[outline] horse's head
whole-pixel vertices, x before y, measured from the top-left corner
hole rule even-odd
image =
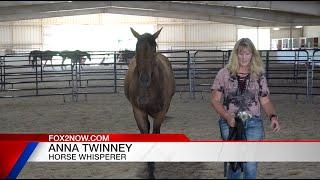
[[[148,33],[141,35],[138,33],[132,28],[130,28],[133,34],[138,40],[136,46],[136,63],[137,69],[139,76],[139,82],[140,86],[144,88],[148,88],[150,85],[153,73],[153,71],[156,61],[156,48],[157,44],[155,40],[158,36],[159,35],[162,28],[152,35]]]
[[[53,52],[53,56],[60,56],[61,52],[59,51],[51,51]]]
[[[91,57],[90,53],[86,52],[86,55],[85,55],[89,60],[90,61],[91,61]]]

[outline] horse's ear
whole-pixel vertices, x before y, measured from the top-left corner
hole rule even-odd
[[[136,38],[138,39],[140,36],[141,35],[137,32],[131,27],[130,26],[131,31]]]
[[[161,27],[161,29],[157,31],[157,32],[153,34],[154,39],[158,39],[157,38],[160,33],[162,29]]]

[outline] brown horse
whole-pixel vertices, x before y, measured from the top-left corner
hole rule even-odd
[[[67,58],[69,58],[71,59],[71,63],[76,64],[74,63],[79,63],[79,64],[82,70],[84,68],[82,67],[85,63],[87,57],[88,58],[90,62],[91,60],[91,55],[87,52],[78,50],[72,51],[65,50],[60,52],[60,56],[62,57],[62,64],[61,69],[63,69],[64,63]]]
[[[29,65],[33,64],[32,65],[32,68],[34,68],[36,63],[37,63],[37,59],[40,58],[40,61],[42,56],[42,51],[36,50],[34,50],[30,52],[28,57]]]
[[[45,60],[45,62],[43,66],[44,68],[46,65],[48,60],[52,61],[51,62],[51,66],[53,67],[53,63],[52,62],[53,56],[59,56],[60,54],[60,52],[56,51],[49,51],[51,50],[44,51],[34,50],[30,52],[28,57],[29,63],[30,66],[32,63],[32,68],[34,68],[37,62],[37,60],[39,57],[41,61]]]
[[[127,74],[126,74],[124,82],[124,91],[127,98],[132,105],[134,116],[140,132],[145,134],[150,132],[150,123],[148,119],[148,115],[154,119],[153,124],[153,129],[152,133],[159,134],[161,125],[169,108],[171,100],[175,92],[175,80],[170,61],[166,57],[161,54],[156,52],[156,47],[157,45],[155,40],[158,36],[161,30],[161,29],[152,35],[148,33],[141,35],[131,28],[131,31],[138,40],[136,46],[136,53],[129,65]],[[149,161],[148,168],[149,178],[154,178],[154,163]]]

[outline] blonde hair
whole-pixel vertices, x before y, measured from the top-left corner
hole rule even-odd
[[[241,38],[241,39],[237,41],[234,47],[230,56],[229,62],[227,65],[227,69],[230,71],[232,75],[236,75],[239,67],[238,60],[238,53],[243,50],[246,49],[247,49],[252,53],[252,57],[250,63],[250,72],[253,77],[257,78],[264,73],[264,68],[262,60],[259,53],[252,42],[249,38]]]

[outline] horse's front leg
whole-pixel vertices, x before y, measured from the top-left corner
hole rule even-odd
[[[160,129],[163,122],[165,118],[165,115],[166,113],[162,111],[152,115],[153,119],[154,117],[153,128],[153,132],[151,133],[156,134],[160,134]]]
[[[51,59],[51,67],[54,69],[53,63],[53,59]]]
[[[161,125],[165,118],[165,112],[158,112],[160,113],[153,114],[152,117],[154,118],[153,125],[153,129],[152,133],[155,134],[160,134],[160,131]],[[155,169],[155,163],[153,162],[148,162],[148,167],[149,177],[147,178],[151,179],[155,179],[154,173]]]
[[[64,65],[65,59],[63,57],[61,64],[61,70],[64,70]]]
[[[133,106],[133,111],[136,122],[139,129],[142,134],[149,134],[150,128],[150,123],[148,119],[148,114],[144,111],[142,111],[142,110],[138,108]]]
[[[33,57],[32,64],[32,68],[36,68],[35,67],[37,63],[37,57]]]
[[[144,134],[149,134],[150,130],[150,123],[148,119],[148,114],[145,112],[135,107],[133,107],[134,116],[138,127],[141,133]],[[147,165],[148,175],[148,179],[155,179],[154,172],[154,162],[148,162]]]

